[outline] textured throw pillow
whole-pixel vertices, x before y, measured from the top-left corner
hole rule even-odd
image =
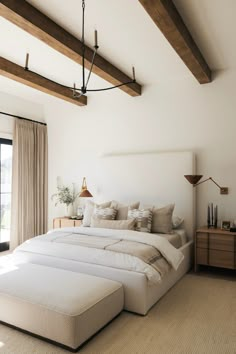
[[[172,225],[173,229],[176,229],[177,228],[183,223],[184,219],[178,216],[175,216],[175,214],[172,218]]]
[[[131,209],[138,209],[140,204],[140,202],[133,203],[129,205],[127,205],[120,203],[116,201],[112,201],[111,206],[117,210],[116,220],[127,220],[128,216],[128,210]]]
[[[93,219],[113,220],[114,220],[116,215],[117,211],[116,209],[107,207],[108,208],[104,208],[100,206],[99,207],[95,206],[93,213]]]
[[[95,204],[93,201],[89,200],[86,203],[86,204],[83,217],[83,226],[85,227],[89,227],[91,223],[91,220],[93,213],[95,205],[97,207],[101,207],[105,208],[106,207],[110,207],[112,201],[100,204]]]
[[[152,232],[155,233],[171,233],[172,229],[172,217],[175,204],[171,204],[161,208],[154,208],[153,211],[152,228]]]
[[[102,228],[116,229],[123,230],[132,230],[134,229],[135,221],[136,221],[135,219],[127,220],[111,220],[97,219],[93,217],[92,218],[91,223],[91,227]]]
[[[152,210],[148,209],[132,209],[134,210],[129,209],[128,212],[128,219],[134,219],[136,220],[134,228],[134,230],[142,232],[146,232],[150,233],[151,232],[152,220]]]

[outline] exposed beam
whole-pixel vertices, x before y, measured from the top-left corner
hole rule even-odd
[[[211,71],[209,67],[195,42],[192,37],[179,13],[174,4],[171,0],[139,0],[139,1],[166,38],[193,74],[199,82],[202,84],[211,82]]]
[[[0,74],[6,77],[26,85],[41,91],[69,102],[81,106],[87,105],[87,96],[82,96],[79,98],[73,98],[72,90],[63,87],[39,76],[38,75],[26,70],[22,67],[0,56]]]
[[[24,0],[0,0],[0,15],[39,39],[61,53],[80,64],[82,63],[82,42],[69,33],[45,15]],[[97,54],[94,65],[93,72],[113,85],[117,85],[126,82],[133,80],[101,56]],[[133,83],[119,88],[131,96],[137,96],[141,95],[141,86],[137,83]],[[86,68],[90,68],[92,59],[93,51],[92,49],[86,46],[86,51],[85,55],[86,57],[85,64]]]

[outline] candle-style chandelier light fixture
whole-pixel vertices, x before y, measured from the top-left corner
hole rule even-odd
[[[73,87],[64,85],[46,77],[33,71],[29,69],[29,53],[26,54],[26,58],[25,65],[24,69],[61,86],[72,90],[72,95],[74,98],[78,98],[84,95],[88,92],[93,92],[104,91],[113,89],[118,88],[122,86],[131,84],[136,83],[135,73],[135,69],[133,66],[132,69],[133,79],[127,82],[123,83],[117,85],[104,88],[88,89],[88,86],[91,75],[93,68],[97,52],[99,48],[98,43],[98,34],[96,29],[94,35],[95,42],[94,46],[94,50],[91,62],[91,66],[87,78],[86,78],[85,74],[85,54],[86,50],[85,41],[85,0],[82,0],[82,37],[81,41],[82,45],[82,84],[81,88],[77,88],[75,82]]]

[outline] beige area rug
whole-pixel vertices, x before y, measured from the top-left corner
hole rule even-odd
[[[228,278],[210,274],[199,273],[198,275],[188,274],[165,295],[153,308],[148,315],[144,317],[124,312],[109,325],[85,345],[78,353],[85,354],[96,353],[103,354],[120,354],[151,353],[165,354],[176,353],[189,354],[193,353],[200,354],[236,354],[236,279],[233,275]],[[69,352],[4,326],[0,324],[0,354],[60,354]]]

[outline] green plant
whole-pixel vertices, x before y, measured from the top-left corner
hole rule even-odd
[[[58,192],[52,195],[51,199],[53,200],[56,199],[55,207],[58,203],[62,204],[66,204],[68,206],[73,203],[76,199],[78,195],[78,193],[75,193],[74,185],[72,189],[68,188],[70,187],[62,186],[57,186],[57,190]]]

